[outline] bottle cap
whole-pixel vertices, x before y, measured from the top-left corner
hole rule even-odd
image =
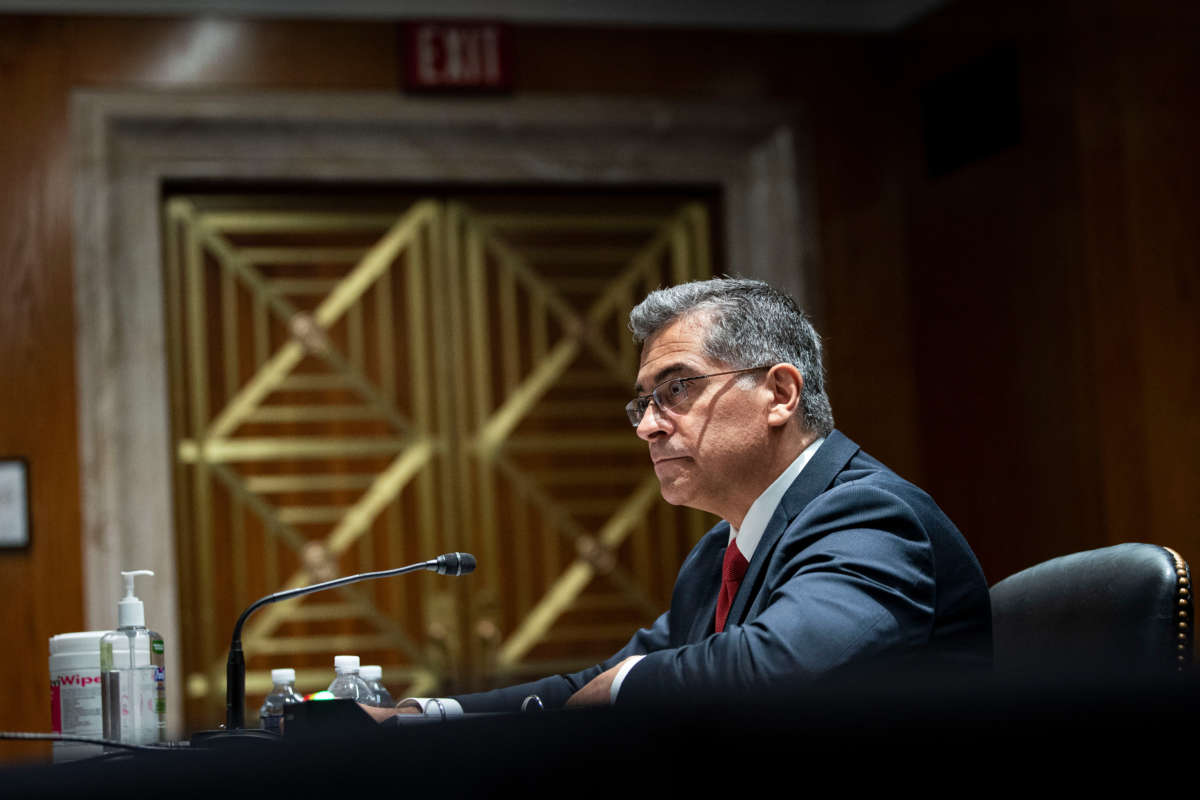
[[[369,682],[381,680],[382,674],[382,670],[380,665],[363,665],[359,671],[360,677]]]
[[[295,683],[295,670],[292,668],[279,668],[271,670],[271,678],[273,683],[277,684],[286,682],[291,683]]]
[[[147,570],[133,570],[131,571],[122,571],[121,574],[124,581],[126,595],[118,602],[118,627],[124,628],[129,627],[145,627],[144,603],[134,595],[134,577],[140,575],[154,576],[154,572]]]
[[[356,655],[336,655],[334,661],[335,669],[340,671],[359,670],[360,664],[360,658]]]

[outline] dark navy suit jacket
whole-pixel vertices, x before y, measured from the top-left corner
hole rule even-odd
[[[960,532],[926,493],[893,473],[836,430],[824,442],[783,497],[756,548],[722,633],[714,633],[715,607],[729,525],[723,521],[708,532],[686,558],[674,587],[671,608],[608,660],[583,671],[457,698],[467,712],[517,710],[527,695],[537,693],[548,707],[557,707],[592,678],[631,655],[646,654],[623,681],[617,705],[747,693],[762,697],[849,670],[886,664],[941,668],[988,668],[991,661],[991,620],[988,588],[980,566]]]

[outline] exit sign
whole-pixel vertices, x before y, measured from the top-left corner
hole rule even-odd
[[[501,23],[467,23],[427,21],[404,23],[402,35],[405,71],[404,84],[406,89],[416,91],[508,91],[511,87],[511,34],[509,26]]]

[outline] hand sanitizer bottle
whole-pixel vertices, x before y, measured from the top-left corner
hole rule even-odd
[[[100,666],[103,730],[104,738],[134,744],[156,743],[165,740],[166,731],[165,664],[163,638],[145,627],[144,603],[134,594],[134,576],[155,574],[147,569],[121,572],[125,586],[125,595],[118,604],[118,629],[105,634],[100,641]]]

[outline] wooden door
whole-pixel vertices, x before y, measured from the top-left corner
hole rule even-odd
[[[667,606],[674,575],[686,551],[713,520],[663,503],[644,448],[623,417],[636,372],[637,351],[624,324],[631,306],[654,287],[712,274],[712,196],[705,192],[339,192],[332,194],[172,192],[164,202],[166,291],[176,471],[174,487],[188,727],[211,727],[222,714],[227,641],[239,611],[261,595],[338,576],[421,561],[453,549],[474,552],[480,563],[475,575],[457,580],[425,573],[352,586],[260,609],[243,630],[251,705],[269,688],[270,667],[294,666],[303,692],[323,688],[331,678],[332,655],[346,651],[383,666],[386,682],[397,696],[476,689],[584,666],[610,654]]]

